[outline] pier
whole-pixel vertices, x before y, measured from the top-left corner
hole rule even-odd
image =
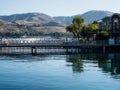
[[[0,46],[0,53],[1,55],[12,54],[30,54],[34,55],[43,54],[60,54],[75,53],[79,53],[88,52],[86,53],[95,52],[104,52],[104,53],[109,51],[110,52],[115,51],[119,51],[120,49],[120,45],[119,43],[111,44],[110,44],[106,41],[91,41],[83,42],[72,40],[74,41],[70,40],[67,40],[69,41],[58,39],[48,40],[34,39],[30,40],[32,39],[5,39],[7,40],[3,40],[1,45]]]

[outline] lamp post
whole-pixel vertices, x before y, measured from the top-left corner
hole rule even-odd
[[[103,20],[100,20],[98,21],[99,25],[99,31],[102,30],[103,30]]]
[[[67,34],[67,29],[66,32],[66,43],[68,41]]]

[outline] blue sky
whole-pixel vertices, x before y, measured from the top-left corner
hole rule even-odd
[[[47,14],[51,16],[69,16],[79,14],[81,14],[90,10],[106,10],[118,13],[120,13],[120,0],[0,0],[0,15],[8,15],[16,13],[21,13],[34,12],[38,12]]]

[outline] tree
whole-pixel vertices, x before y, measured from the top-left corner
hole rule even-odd
[[[84,38],[86,38],[88,35],[88,25],[84,25],[81,32],[81,36]]]
[[[81,36],[81,32],[83,27],[84,19],[83,18],[79,16],[80,17],[77,17],[73,18],[72,24],[66,27],[66,30],[72,33],[73,33],[74,37],[78,38],[78,41]]]
[[[94,23],[87,25],[89,26],[89,30],[94,31],[94,30],[98,30],[99,28],[99,23],[96,21],[92,22]]]
[[[108,40],[109,38],[109,33],[106,31],[103,31],[99,32],[96,36],[96,40]]]
[[[93,38],[93,40],[94,40],[97,33],[98,33],[99,27],[99,23],[96,21],[92,22],[94,23],[88,24],[88,26],[87,30],[88,28],[87,33],[87,38]]]

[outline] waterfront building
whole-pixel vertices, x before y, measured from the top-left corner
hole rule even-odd
[[[120,14],[114,13],[116,14],[111,15],[113,16],[106,17],[102,19],[99,21],[98,20],[99,23],[100,31],[104,31],[102,30],[108,31],[110,35],[110,39],[114,39],[115,44],[116,43],[120,43]]]

